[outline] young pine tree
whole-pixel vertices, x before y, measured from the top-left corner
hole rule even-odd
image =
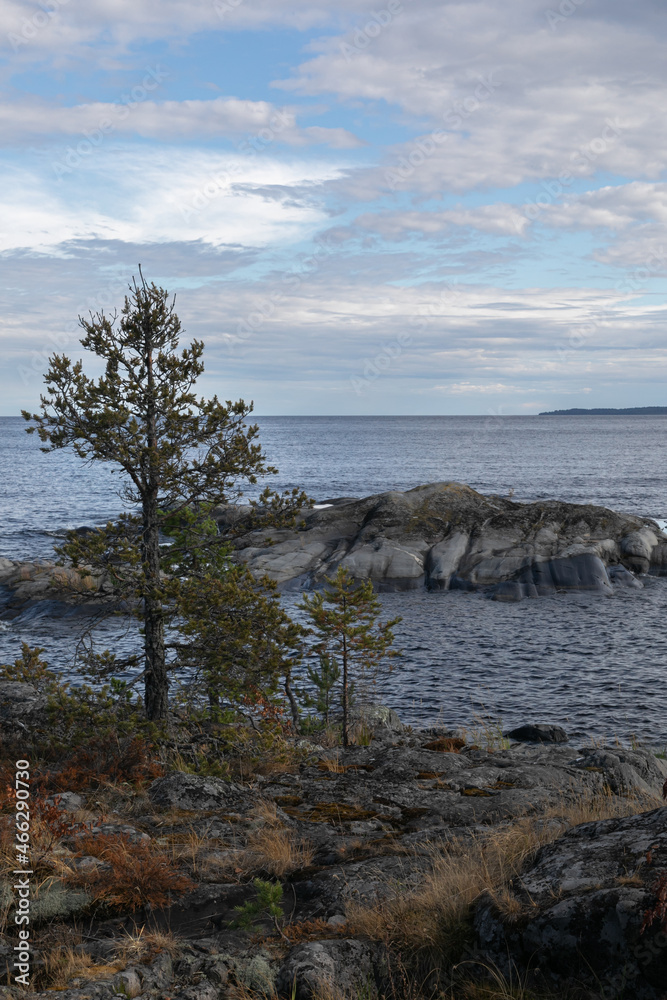
[[[212,717],[218,716],[221,699],[233,706],[249,699],[269,698],[282,688],[289,702],[294,727],[298,731],[298,707],[291,686],[292,669],[300,660],[304,628],[291,620],[281,606],[275,583],[268,578],[255,580],[246,566],[230,564],[224,573],[209,572],[191,577],[179,584],[176,600],[179,616],[179,633],[186,641],[179,644],[179,661],[196,669],[203,683]]]
[[[397,618],[384,622],[379,621],[381,606],[370,580],[356,584],[348,570],[340,565],[335,576],[327,579],[324,591],[304,596],[299,607],[306,612],[315,638],[312,651],[329,663],[335,661],[341,672],[342,728],[343,746],[349,746],[349,691],[352,681],[362,690],[369,682],[374,683],[383,664],[400,654],[391,647],[394,641],[393,629],[402,619]]]
[[[244,424],[253,406],[242,401],[221,403],[216,396],[209,400],[196,396],[194,386],[203,369],[203,343],[197,340],[180,350],[181,324],[166,290],[145,281],[140,268],[140,281],[133,280],[120,316],[99,313],[79,321],[86,334],[80,344],[105,362],[104,374],[96,380],[84,374],[82,362],[54,354],[45,378],[47,395],[41,397],[42,414],[23,413],[24,419],[36,422],[27,432],[38,431],[47,451],[70,446],[83,460],[113,462],[123,477],[122,497],[133,511],[87,540],[73,539],[62,550],[75,561],[98,561],[115,568],[116,583],[135,601],[142,624],[146,717],[156,721],[167,716],[168,683],[164,627],[174,601],[166,588],[160,540],[161,526],[182,511],[203,511],[238,498],[242,484],[254,484],[259,476],[276,470],[268,466],[257,440],[258,428]]]

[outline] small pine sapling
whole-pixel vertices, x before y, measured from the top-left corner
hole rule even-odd
[[[329,725],[331,712],[336,696],[336,688],[341,678],[341,670],[336,658],[323,653],[319,657],[319,668],[309,663],[306,667],[308,678],[313,686],[315,693],[303,692],[303,699],[306,705],[315,709],[322,719],[326,727]]]
[[[273,883],[257,878],[252,882],[256,892],[255,900],[249,900],[240,906],[235,907],[235,911],[238,915],[231,925],[235,927],[239,927],[246,930],[253,930],[257,928],[257,922],[265,918],[271,918],[278,933],[285,938],[281,926],[284,915],[282,907],[283,890],[282,885],[278,882]]]
[[[381,605],[370,580],[356,582],[348,570],[340,565],[335,576],[326,578],[326,586],[323,592],[317,592],[310,596],[305,594],[299,607],[307,613],[312,631],[317,638],[311,650],[320,657],[324,656],[339,663],[342,671],[341,697],[342,703],[342,734],[344,747],[349,745],[349,705],[351,684],[354,680],[362,693],[376,683],[379,672],[384,665],[391,670],[391,660],[400,654],[392,648],[394,640],[393,628],[403,619],[399,617],[384,622],[380,621]]]

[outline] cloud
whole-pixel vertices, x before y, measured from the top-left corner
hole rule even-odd
[[[417,233],[427,236],[435,236],[448,231],[453,227],[459,227],[499,236],[515,236],[524,232],[529,225],[529,219],[523,214],[518,206],[500,203],[472,208],[460,207],[444,211],[404,211],[367,213],[357,217],[351,225],[350,236],[357,229],[376,233],[388,240],[400,240],[412,233]]]
[[[55,254],[13,251],[2,254],[4,282],[0,298],[0,326],[6,370],[15,390],[36,401],[49,353],[59,349],[79,358],[77,314],[120,306],[129,278],[141,260],[148,276],[178,294],[177,307],[187,335],[205,340],[208,377],[204,389],[242,395],[260,390],[275,400],[278,385],[288,386],[291,400],[304,391],[316,406],[317,392],[350,399],[350,413],[359,399],[350,386],[380,357],[392,359],[388,371],[372,383],[376,407],[386,395],[410,398],[418,410],[420,397],[445,393],[483,411],[489,395],[500,394],[512,401],[524,395],[579,391],[594,384],[652,383],[667,376],[667,350],[664,345],[665,308],[634,303],[631,295],[571,287],[506,290],[495,285],[431,282],[418,286],[397,286],[377,279],[385,265],[380,254],[375,275],[366,256],[324,246],[319,254],[287,256],[283,268],[253,279],[246,268],[259,260],[258,251],[231,244],[216,248],[200,243],[126,243],[116,240],[85,239],[62,244]],[[287,396],[282,411],[290,412]]]
[[[249,133],[258,137],[262,146],[274,142],[298,146],[314,144],[327,144],[337,149],[350,149],[363,144],[345,129],[313,126],[302,129],[297,126],[295,109],[279,108],[265,101],[254,101],[220,97],[208,100],[157,101],[146,99],[168,75],[158,64],[143,75],[135,87],[130,88],[113,103],[98,102],[70,107],[56,107],[44,101],[22,101],[0,105],[0,141],[7,146],[32,140],[65,136],[101,143],[109,134],[130,135],[166,141],[231,137]]]
[[[442,391],[454,395],[465,395],[470,394],[477,395],[494,394],[512,394],[525,392],[527,388],[499,383],[493,383],[473,384],[466,382],[461,382],[448,385],[437,385],[433,387],[434,391]]]
[[[400,20],[380,33],[350,67],[343,48],[347,35],[322,38],[316,56],[300,65],[291,78],[276,82],[276,86],[304,96],[335,95],[340,101],[382,103],[400,109],[404,121],[417,126],[415,138],[388,151],[381,166],[353,172],[343,188],[350,197],[369,198],[377,189],[410,191],[428,195],[495,187],[508,188],[526,181],[555,178],[567,170],[578,178],[592,177],[601,170],[627,176],[657,178],[667,166],[667,124],[662,112],[667,96],[663,67],[662,35],[648,29],[658,16],[652,4],[642,4],[632,19],[616,7],[608,19],[600,4],[582,5],[560,30],[550,31],[545,4],[525,0],[508,8],[491,2],[432,5],[424,3],[407,4]],[[434,131],[440,132],[439,141],[431,142]]]
[[[60,66],[100,55],[103,60],[128,51],[139,42],[162,40],[177,42],[201,32],[255,30],[278,26],[301,30],[342,24],[368,11],[366,0],[339,0],[333,8],[308,0],[294,0],[287,6],[280,0],[191,0],[186,4],[176,0],[76,0],[4,0],[0,12],[0,48],[5,48],[15,57],[26,61],[43,58],[45,52],[53,55],[54,64]]]
[[[586,230],[605,228],[616,231],[624,230],[633,225],[651,222],[667,223],[667,183],[651,183],[635,181],[621,185],[607,186],[598,189],[569,197],[560,204],[556,203],[544,207],[545,215],[549,225],[575,230]]]
[[[261,189],[273,186],[296,189],[336,177],[337,167],[327,162],[278,161],[267,155],[245,156],[175,148],[151,150],[108,146],[80,155],[44,161],[40,169],[4,168],[0,196],[0,210],[4,223],[0,238],[0,250],[54,248],[69,240],[98,238],[143,243],[201,240],[214,246],[235,243],[246,246],[280,245],[303,238],[319,228],[325,216],[321,209],[305,200],[266,200]],[[240,178],[246,180],[246,189],[235,187]]]

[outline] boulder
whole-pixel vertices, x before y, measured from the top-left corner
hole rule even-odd
[[[370,944],[353,939],[333,940],[327,939],[298,945],[291,950],[279,972],[276,984],[280,996],[296,1000],[313,1000],[334,990],[336,996],[353,998],[360,995],[360,988],[366,988],[366,995],[372,995],[368,989],[369,983],[374,983],[373,952]]]
[[[384,730],[394,733],[404,732],[407,728],[394,710],[387,706],[377,704],[356,706],[349,711],[349,722],[351,726],[361,725],[374,734]]]
[[[0,721],[6,725],[26,725],[35,721],[45,710],[47,703],[46,697],[40,694],[31,684],[15,681],[0,681]]]
[[[244,532],[244,517],[221,512],[219,530],[229,533],[238,559],[246,562],[255,575],[269,574],[282,588],[319,587],[341,564],[358,580],[370,579],[379,591],[397,591],[425,587],[434,590],[459,589],[486,589],[495,600],[512,602],[562,591],[580,591],[609,595],[616,586],[641,586],[635,574],[667,574],[667,538],[654,521],[594,506],[548,501],[521,503],[495,496],[484,496],[458,482],[442,482],[419,487],[403,493],[394,491],[309,510],[294,528],[257,528],[257,522],[248,522]]]
[[[505,737],[519,742],[534,743],[564,743],[568,742],[568,737],[565,731],[561,727],[553,725],[536,724],[532,725],[529,724],[518,727],[504,734]]]
[[[6,558],[0,557],[0,584],[11,577],[14,573],[18,564]]]
[[[476,940],[485,960],[509,974],[509,964],[535,988],[556,989],[565,993],[570,987],[589,988],[592,996],[632,998],[636,1000],[663,1000],[667,974],[667,936],[658,919],[642,933],[641,927],[647,910],[655,905],[657,879],[667,868],[667,807],[625,818],[582,824],[540,850],[533,862],[511,886],[512,908],[498,908],[489,898],[479,903],[475,917]]]
[[[62,791],[46,799],[47,804],[55,806],[63,812],[75,812],[84,808],[84,801],[82,797],[76,793],[67,791]]]
[[[166,809],[174,808],[189,811],[210,811],[229,808],[233,801],[242,790],[234,784],[218,778],[195,775],[180,771],[173,771],[162,777],[155,780],[148,789],[148,795],[153,805]]]
[[[141,981],[138,972],[134,969],[129,968],[116,974],[113,981],[115,992],[125,997],[129,1000],[133,1000],[141,993],[142,989]]]

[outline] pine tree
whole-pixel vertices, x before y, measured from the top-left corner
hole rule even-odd
[[[391,647],[394,641],[393,627],[400,622],[401,617],[380,623],[381,605],[370,580],[356,584],[348,570],[340,565],[335,576],[326,579],[326,588],[311,595],[304,594],[299,607],[307,613],[316,640],[312,648],[314,653],[336,663],[342,673],[341,697],[342,703],[342,734],[344,747],[349,745],[349,690],[353,680],[361,690],[376,681],[379,670],[386,662],[390,669],[390,660],[400,654]]]
[[[45,378],[47,394],[41,397],[41,414],[22,413],[25,419],[35,423],[27,432],[38,431],[46,452],[70,446],[82,460],[111,462],[124,480],[121,495],[132,510],[87,538],[71,536],[61,551],[75,563],[90,561],[104,564],[125,596],[134,596],[143,626],[144,696],[147,718],[154,720],[165,718],[169,704],[165,628],[173,597],[165,583],[165,563],[160,543],[160,530],[181,513],[202,511],[202,525],[190,524],[200,543],[214,541],[206,525],[211,507],[237,500],[246,485],[257,483],[257,477],[276,470],[268,465],[257,439],[258,427],[245,425],[253,404],[200,398],[193,389],[203,370],[203,343],[196,340],[179,351],[181,325],[167,291],[145,280],[140,268],[140,281],[133,280],[120,315],[99,313],[79,320],[85,334],[80,344],[105,362],[104,374],[96,380],[85,375],[82,362],[54,354]],[[273,507],[282,506],[273,494]],[[297,506],[306,499],[300,494]]]
[[[179,584],[176,601],[179,617],[178,631],[185,641],[178,644],[180,664],[194,668],[204,687],[212,717],[218,716],[221,699],[231,705],[271,697],[281,687],[288,699],[294,726],[298,731],[298,708],[291,686],[292,670],[300,660],[304,628],[291,620],[281,606],[275,583],[266,577],[256,581],[246,566],[230,564],[224,572],[213,571],[190,577]]]

